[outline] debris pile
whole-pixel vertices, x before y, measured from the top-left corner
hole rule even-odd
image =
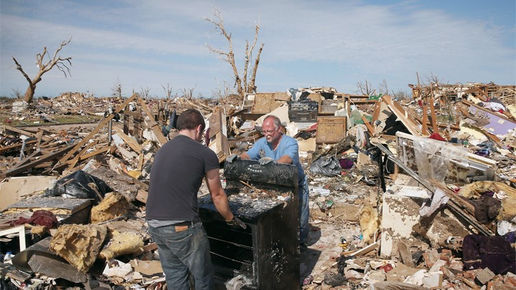
[[[261,122],[268,113],[278,116],[285,125],[284,133],[298,139],[300,156],[310,183],[310,231],[308,249],[301,253],[301,284],[304,289],[329,289],[334,286],[361,289],[466,289],[516,287],[516,155],[516,86],[502,86],[487,84],[410,86],[414,92],[411,100],[400,100],[388,95],[371,96],[340,93],[332,87],[298,88],[284,92],[248,94],[241,101],[236,95],[220,100],[182,98],[145,100],[136,94],[128,98],[91,98],[79,93],[67,93],[55,99],[42,99],[24,112],[14,104],[1,106],[12,109],[0,128],[0,196],[1,286],[24,288],[45,285],[91,288],[121,286],[135,288],[163,289],[165,283],[156,246],[147,233],[144,213],[150,170],[155,152],[177,133],[174,120],[186,109],[197,108],[205,117],[208,128],[203,142],[216,153],[221,163],[232,153],[245,152],[261,135]],[[290,196],[274,187],[258,189],[242,180],[237,185],[228,183],[226,187],[229,199],[244,206],[241,210],[274,206]],[[99,116],[90,125],[46,126],[12,125],[32,114],[50,124],[55,115]],[[207,189],[203,187],[199,195],[199,203],[210,203]]]

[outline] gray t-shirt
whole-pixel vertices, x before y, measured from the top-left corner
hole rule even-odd
[[[184,135],[178,135],[173,139],[164,144],[160,150],[156,153],[153,164],[151,169],[149,191],[146,206],[146,219],[149,221],[153,220],[162,221],[158,223],[153,221],[150,225],[167,223],[171,224],[183,221],[192,221],[199,220],[197,200],[197,194],[206,173],[211,170],[219,168],[219,163],[216,154],[209,148]]]

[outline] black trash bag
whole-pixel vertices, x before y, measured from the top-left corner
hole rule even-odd
[[[98,203],[101,201],[105,194],[113,191],[104,181],[81,170],[78,170],[57,181],[53,188],[46,190],[44,196],[58,196],[79,198],[88,199],[94,199]]]
[[[333,156],[327,157],[329,156],[323,156],[316,160],[310,165],[309,170],[312,174],[320,174],[326,176],[332,177],[335,176],[339,176],[341,173],[341,168],[339,160],[335,157]]]

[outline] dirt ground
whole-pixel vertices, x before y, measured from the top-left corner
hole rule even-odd
[[[360,228],[358,224],[316,220],[310,223],[310,231],[309,236],[308,249],[301,253],[300,260],[301,279],[307,283],[310,279],[316,284],[320,284],[320,281],[323,281],[325,273],[329,270],[336,273],[337,271],[337,259],[343,251],[343,247],[342,240],[349,241],[357,238],[360,233]],[[311,287],[304,287],[304,289],[313,289],[311,284]]]

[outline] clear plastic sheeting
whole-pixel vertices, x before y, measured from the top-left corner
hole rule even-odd
[[[421,178],[428,179],[433,179],[444,182],[449,173],[452,162],[456,165],[463,167],[467,169],[469,166],[467,159],[468,159],[468,151],[462,147],[451,145],[445,142],[427,138],[417,137],[418,136],[410,136],[414,152],[414,160],[417,167],[418,174]],[[409,145],[409,139],[403,139],[398,142],[404,145]],[[403,158],[406,163],[407,158]],[[464,161],[465,163],[461,166]]]

